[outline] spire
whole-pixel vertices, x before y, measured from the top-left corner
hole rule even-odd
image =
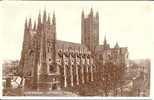
[[[41,14],[39,10],[38,21],[37,26],[37,30],[40,31],[41,31]]]
[[[50,25],[50,14],[48,14],[48,21],[47,21]]]
[[[52,24],[55,25],[56,25],[56,21],[55,12],[53,12]]]
[[[104,41],[104,45],[108,44],[107,43],[106,36],[105,34]]]
[[[96,18],[99,18],[99,14],[97,10],[96,14]]]
[[[116,42],[115,47],[115,48],[119,48],[119,46],[118,42]]]
[[[106,36],[105,34],[104,41],[104,46],[103,44],[104,48],[105,49],[106,49],[110,47],[107,43]]]
[[[27,29],[27,17],[25,20],[25,29]]]
[[[36,30],[36,21],[34,21],[33,31],[34,30]]]
[[[39,10],[38,20],[38,24],[42,23],[41,22],[41,14]]]
[[[93,15],[93,9],[91,7],[90,15],[94,16]]]
[[[31,18],[29,18],[29,23],[28,27],[31,31],[32,27]]]
[[[44,9],[43,20],[43,22],[46,22],[46,9]]]
[[[82,10],[82,18],[84,18],[84,10]]]

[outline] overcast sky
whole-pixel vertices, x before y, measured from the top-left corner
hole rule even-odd
[[[106,2],[102,2],[98,1],[94,2],[90,1],[74,1],[76,2],[62,1],[56,2],[52,2],[4,2],[0,4],[0,59],[20,59],[24,30],[24,24],[26,17],[29,18],[31,17],[33,21],[38,19],[37,17],[40,10],[43,15],[43,11],[45,8],[47,12],[52,16],[54,10],[56,15],[57,39],[68,41],[80,43],[81,39],[81,12],[83,9],[86,15],[90,12],[90,8],[94,8],[94,14],[97,10],[99,13],[99,20],[100,44],[103,44],[104,36],[106,35],[108,43],[113,47],[117,41],[121,47],[128,47],[129,53],[129,58],[134,59],[149,58],[151,53],[152,39],[152,5],[148,2],[120,2],[112,2],[114,1]]]

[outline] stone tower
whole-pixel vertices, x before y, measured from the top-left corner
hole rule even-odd
[[[41,87],[46,88],[44,87],[49,88],[50,88],[51,84],[47,84],[54,81],[52,80],[56,80],[55,77],[57,74],[58,73],[56,63],[56,21],[55,14],[53,14],[52,23],[50,20],[50,16],[49,14],[47,18],[46,10],[45,12],[44,10],[42,25],[41,35],[41,39],[40,41],[41,43],[40,48],[41,46],[40,53],[40,63],[39,70],[38,74],[39,72],[38,78],[39,82],[38,82]]]
[[[97,11],[96,16],[94,16],[92,7],[90,13],[87,17],[85,17],[84,12],[85,11],[82,11],[81,20],[81,44],[85,45],[90,51],[94,52],[97,45],[98,47],[99,43],[99,15]]]
[[[28,80],[30,80],[31,81],[27,83],[32,85],[31,86],[39,87],[43,87],[43,89],[52,87],[51,83],[55,83],[53,81],[57,80],[58,69],[56,65],[56,20],[55,13],[53,13],[53,17],[51,22],[50,14],[47,15],[45,10],[44,9],[43,18],[41,18],[41,14],[39,13],[37,24],[37,26],[35,21],[32,28],[32,24],[31,17],[28,22],[26,18],[25,25],[25,27],[23,44],[21,57],[19,67],[19,71],[21,75],[22,76]],[[51,84],[48,84],[49,83]]]
[[[52,22],[52,24],[50,20],[50,16],[49,14],[47,19],[46,11],[44,11],[42,26],[41,37],[41,50],[40,54],[41,52],[40,56],[41,68],[39,73],[42,74],[48,73],[48,74],[56,72],[55,64],[56,62],[55,63],[56,46],[55,48],[56,44],[56,21],[55,14],[53,14]]]

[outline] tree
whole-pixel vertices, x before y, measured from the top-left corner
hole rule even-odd
[[[102,88],[104,90],[105,96],[108,96],[111,90],[114,91],[114,95],[117,95],[117,88],[121,82],[124,71],[123,67],[125,66],[120,65],[116,65],[111,62],[108,62],[104,64],[100,63],[99,64],[99,75],[98,73],[99,77],[98,75],[99,79],[99,84]]]

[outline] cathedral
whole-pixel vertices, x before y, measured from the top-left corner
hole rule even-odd
[[[28,21],[26,18],[25,23],[24,36],[21,55],[18,71],[19,71],[21,75],[25,80],[25,87],[36,89],[40,89],[50,90],[61,89],[69,87],[75,87],[84,84],[97,81],[97,77],[99,68],[97,62],[103,62],[104,64],[107,62],[111,62],[115,64],[121,64],[125,66],[127,65],[128,57],[128,52],[127,47],[119,47],[117,42],[114,48],[110,48],[110,46],[107,42],[105,37],[103,45],[99,44],[99,12],[94,13],[92,8],[87,16],[82,10],[81,17],[81,44],[64,41],[56,39],[56,17],[54,12],[52,18],[52,20],[45,10],[42,17],[40,13],[38,16],[37,25],[35,21],[32,26],[32,22],[31,17]]]

